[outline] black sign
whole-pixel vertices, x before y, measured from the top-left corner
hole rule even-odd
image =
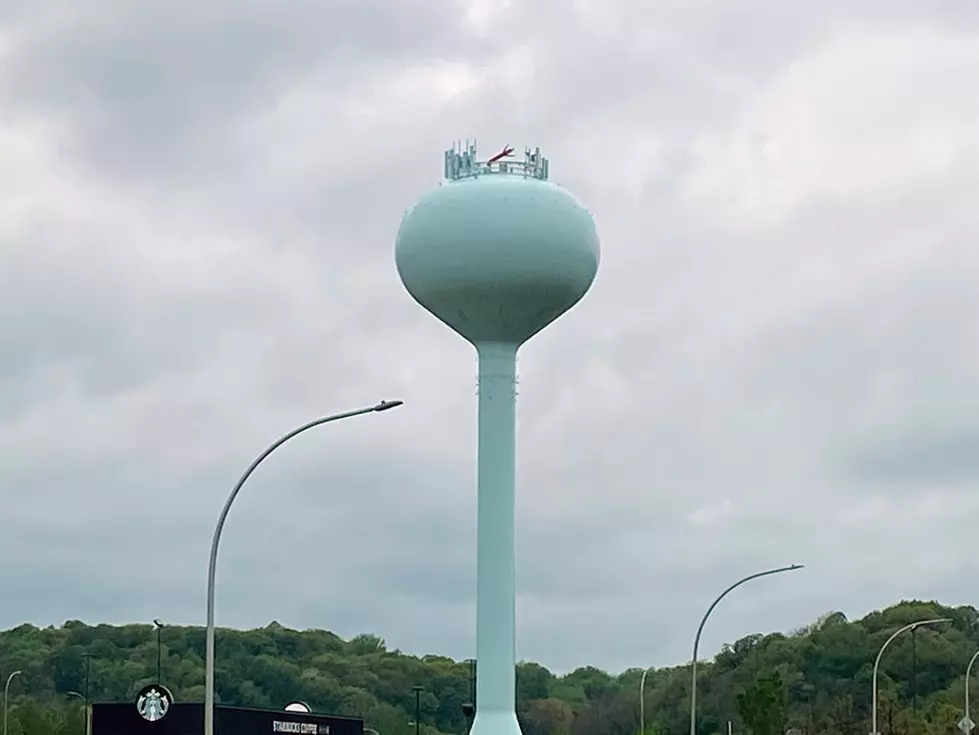
[[[215,735],[347,735],[364,735],[363,719],[290,711],[243,708],[216,705],[214,719]],[[169,704],[165,716],[154,720],[146,719],[131,703],[96,703],[92,705],[92,735],[203,735],[204,704],[199,702]]]

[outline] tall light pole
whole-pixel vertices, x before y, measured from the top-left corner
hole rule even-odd
[[[416,685],[412,688],[415,694],[415,735],[419,735],[420,731],[420,695],[423,690],[422,686]]]
[[[917,710],[917,661],[916,634],[917,626],[911,627],[912,647],[912,674],[911,678],[912,698],[912,711],[916,716]]]
[[[907,631],[916,629],[918,626],[929,625],[933,625],[952,621],[948,618],[937,618],[924,620],[913,622],[902,627],[895,631],[883,644],[876,658],[873,670],[872,687],[872,726],[871,735],[878,735],[877,726],[878,702],[878,685],[877,687],[879,665],[882,655],[891,642],[901,634]]]
[[[640,713],[640,735],[645,735],[644,694],[645,683],[648,674],[652,667],[647,667],[642,673],[640,683],[639,699]]]
[[[264,450],[251,464],[239,479],[230,494],[219,516],[212,540],[209,562],[207,586],[207,604],[205,682],[204,735],[214,735],[214,647],[215,625],[215,590],[216,568],[220,538],[231,506],[245,483],[259,465],[278,448],[289,440],[310,429],[324,424],[373,412],[382,412],[403,405],[403,401],[383,401],[373,406],[347,412],[325,416],[309,422],[285,434]]]
[[[159,619],[154,619],[154,625],[156,629],[157,637],[157,684],[162,686],[162,640],[161,636],[164,625]]]
[[[699,642],[705,623],[719,602],[736,588],[750,581],[763,577],[785,572],[793,571],[804,568],[804,565],[794,564],[789,566],[770,569],[749,575],[739,580],[724,590],[711,604],[704,615],[698,627],[694,641],[692,665],[692,677],[690,719],[690,735],[697,735],[696,708],[697,678],[697,662]]]
[[[7,678],[4,690],[3,730],[3,735],[7,735],[8,731],[8,710],[9,692],[11,681],[23,672],[19,670],[15,670]]]
[[[92,653],[85,653],[84,655],[86,662],[85,687],[84,694],[86,705],[90,704],[90,687],[91,663]]]
[[[470,691],[469,692],[469,700],[462,705],[462,711],[467,723],[467,735],[471,730],[476,709],[476,659],[472,658],[466,660],[470,667],[469,676]]]
[[[979,651],[977,651],[970,660],[966,670],[965,681],[965,719],[968,723],[970,720],[970,705],[969,688],[972,668],[979,655]]]
[[[85,680],[84,694],[85,706],[85,713],[86,717],[85,730],[86,735],[91,735],[91,699],[90,692],[91,670],[91,665],[92,653],[85,653],[84,656],[86,661]]]
[[[86,735],[88,730],[87,726],[88,710],[88,701],[86,697],[80,693],[76,691],[69,691],[65,694],[70,697],[75,697],[79,699],[83,702],[83,715],[86,719],[85,728]]]

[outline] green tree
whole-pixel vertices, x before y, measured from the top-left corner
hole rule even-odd
[[[547,698],[535,700],[529,704],[524,715],[521,719],[523,735],[568,735],[574,720],[574,712],[569,704],[559,699]]]
[[[786,693],[785,686],[778,672],[771,672],[770,674],[760,677],[742,693],[737,696],[737,707],[738,713],[748,732],[752,735],[780,735],[783,731],[786,720]]]
[[[969,658],[979,646],[979,614],[973,606],[952,607],[912,599],[852,621],[833,611],[795,633],[752,633],[724,647],[713,662],[704,662],[698,677],[698,720],[702,735],[717,735],[739,711],[745,728],[755,735],[779,734],[783,726],[799,727],[809,735],[864,735],[869,728],[872,665],[883,641],[903,624],[927,617],[948,617],[954,622],[947,626],[917,630],[916,661],[912,667],[911,636],[901,636],[888,648],[880,667],[879,727],[883,735],[954,735],[964,695],[962,676]],[[219,703],[278,708],[295,697],[308,702],[315,711],[356,714],[384,735],[413,735],[414,685],[422,686],[421,717],[424,735],[463,734],[467,725],[461,705],[469,700],[469,664],[440,655],[412,656],[388,648],[381,636],[365,634],[346,640],[326,630],[297,631],[274,622],[255,630],[218,629],[216,640],[216,692]],[[94,701],[131,701],[140,685],[156,677],[156,635],[151,625],[89,625],[73,619],[60,627],[20,626],[0,633],[0,682],[12,670],[24,671],[11,688],[10,735],[84,735],[80,703],[69,691],[83,692],[90,658],[89,692]],[[518,714],[526,735],[637,735],[640,668],[614,675],[589,665],[559,676],[537,663],[520,663],[517,672]],[[649,670],[645,691],[647,735],[686,735],[688,725],[691,669],[685,665]],[[199,627],[166,626],[163,631],[163,681],[180,701],[202,701],[204,674],[204,630]],[[917,713],[912,712],[912,672],[917,686]],[[782,689],[781,699],[773,695],[775,673]]]

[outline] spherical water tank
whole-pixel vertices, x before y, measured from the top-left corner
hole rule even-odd
[[[406,289],[422,306],[475,345],[486,342],[523,343],[578,302],[588,290],[596,275],[600,257],[599,239],[592,216],[574,196],[546,179],[547,161],[528,150],[524,162],[475,163],[475,145],[465,154],[446,151],[446,182],[423,195],[404,216],[396,240],[396,265]]]

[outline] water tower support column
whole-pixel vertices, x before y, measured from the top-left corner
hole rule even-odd
[[[477,659],[479,670],[477,681],[477,709],[472,733],[477,734],[485,729],[489,733],[504,735],[520,732],[515,718],[515,457],[516,345],[501,343],[478,344],[478,489],[477,569]]]

